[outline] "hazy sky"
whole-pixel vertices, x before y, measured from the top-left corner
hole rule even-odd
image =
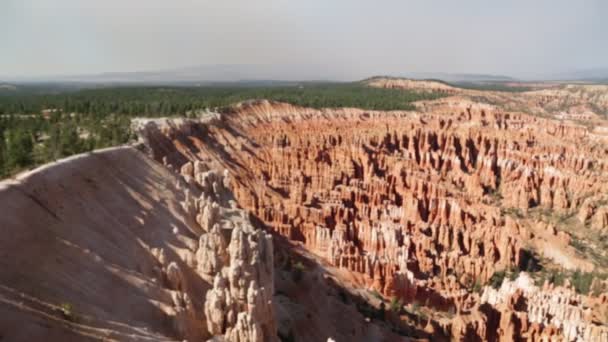
[[[520,0],[498,1],[476,0],[365,1],[351,0],[308,0],[304,1],[264,0],[0,0],[0,77],[37,76],[168,69],[189,66],[223,64],[261,64],[285,72],[285,79],[304,73],[312,78],[333,78],[354,79],[377,74],[399,75],[411,72],[489,73],[522,76],[608,66],[608,0]]]

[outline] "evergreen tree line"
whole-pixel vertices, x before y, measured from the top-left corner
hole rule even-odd
[[[25,90],[8,93],[0,93],[0,177],[5,177],[25,169],[64,157],[100,148],[124,144],[131,138],[130,119],[138,116],[156,117],[161,116],[182,116],[205,108],[216,109],[249,99],[266,99],[280,101],[313,108],[334,107],[354,107],[376,110],[413,110],[413,101],[440,98],[443,94],[414,92],[392,89],[376,89],[354,83],[350,84],[307,84],[303,86],[261,87],[124,87],[72,90],[59,89],[55,91]]]
[[[150,115],[155,116],[182,115],[189,111],[205,108],[221,108],[243,100],[254,99],[266,99],[280,101],[313,108],[332,107],[355,107],[376,110],[412,110],[414,101],[439,98],[444,95],[438,93],[407,91],[403,90],[371,88],[357,83],[349,84],[322,84],[298,86],[266,87],[122,87],[91,89],[70,92],[46,93],[21,92],[0,96],[0,114],[27,114],[36,113],[49,108],[60,108],[67,112],[94,114],[103,114],[116,113],[130,115]]]
[[[76,115],[70,115],[57,112],[50,119],[46,119],[41,116],[29,116],[25,117],[15,116],[4,117],[0,119],[0,179],[36,165],[42,164],[65,157],[101,148],[123,144],[129,140],[131,134],[129,130],[130,121],[128,117],[115,115],[109,115],[101,120],[97,120]]]

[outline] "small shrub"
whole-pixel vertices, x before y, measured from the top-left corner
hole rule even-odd
[[[518,218],[523,218],[524,216],[522,210],[518,208],[505,208],[501,209],[501,215],[507,215],[512,216]]]
[[[472,292],[476,293],[480,293],[482,289],[482,285],[481,285],[480,281],[476,281],[473,286],[472,288]]]
[[[378,291],[374,290],[371,293],[374,297],[382,301],[384,301],[384,298],[383,297]]]
[[[394,297],[393,297],[390,303],[390,308],[392,312],[397,313],[401,313],[403,305],[402,301],[401,300]]]
[[[594,278],[593,273],[589,272],[581,272],[580,270],[576,270],[572,276],[571,282],[574,287],[578,293],[584,294],[588,294],[590,290],[593,279]]]
[[[339,289],[338,295],[342,303],[347,304],[349,304],[349,300],[347,295],[345,291],[341,289],[340,291]]]
[[[508,279],[512,281],[518,278],[520,271],[518,270],[512,270],[512,271],[508,273]]]
[[[294,264],[292,268],[292,276],[293,280],[297,282],[301,280],[306,269],[304,265],[300,262],[298,262]]]
[[[587,247],[582,241],[575,237],[574,236],[571,240],[571,246],[575,248],[577,250],[582,253],[585,253],[587,249]]]
[[[493,274],[489,281],[489,284],[493,287],[491,288],[497,289],[501,286],[506,275],[506,272],[504,271],[498,271]]]
[[[553,270],[553,271],[550,275],[549,279],[550,283],[552,283],[558,286],[563,286],[565,282],[566,276],[566,274],[558,271],[557,270]]]
[[[65,302],[60,305],[60,309],[62,314],[64,318],[71,321],[74,319],[73,312],[73,308],[71,304],[66,302]]]
[[[608,275],[595,272],[584,272],[579,270],[573,271],[563,271],[552,269],[540,275],[537,279],[535,283],[540,286],[547,280],[557,286],[563,286],[566,282],[567,278],[570,282],[570,283],[578,293],[587,295],[588,294],[598,295],[605,291],[604,287],[600,281],[594,283],[594,279],[599,279],[597,280],[606,279]]]

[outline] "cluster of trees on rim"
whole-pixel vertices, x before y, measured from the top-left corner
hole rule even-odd
[[[102,118],[71,114],[58,111],[47,116],[39,115],[11,115],[0,117],[0,177],[6,177],[34,166],[42,164],[68,156],[93,150],[99,148],[123,144],[129,140],[130,136],[129,125],[130,121],[128,117],[116,115],[108,116]]]
[[[239,86],[223,87],[119,87],[88,89],[56,89],[24,88],[0,94],[0,177],[4,178],[31,167],[71,155],[106,147],[123,144],[133,137],[130,131],[130,119],[134,117],[195,116],[200,110],[222,108],[238,102],[250,99],[266,99],[280,101],[313,108],[334,107],[353,107],[376,110],[413,110],[413,101],[435,99],[444,95],[439,93],[370,88],[358,83],[331,84],[327,83],[305,83],[300,85],[252,87]]]

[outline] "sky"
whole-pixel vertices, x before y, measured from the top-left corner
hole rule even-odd
[[[0,0],[0,77],[40,77],[176,69],[186,67],[236,64],[257,67],[271,78],[292,79],[296,78],[353,80],[375,75],[400,75],[419,72],[476,73],[531,77],[568,71],[608,67],[608,0],[520,0],[498,1],[476,0],[416,0],[408,1],[308,0],[304,1],[268,0]]]

